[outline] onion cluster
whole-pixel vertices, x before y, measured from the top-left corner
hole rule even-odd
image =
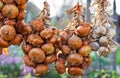
[[[25,16],[25,12],[27,0],[22,0],[24,1],[18,0],[0,0],[0,43],[1,55],[2,53],[2,48],[6,48],[10,46],[11,45],[20,45],[22,41],[23,38],[22,33],[21,35],[18,31],[17,33],[17,27],[19,22],[22,22]]]
[[[24,38],[24,41],[22,47],[24,54],[25,54],[23,58],[25,65],[29,66],[34,68],[34,71],[36,75],[46,74],[47,73],[49,69],[49,65],[55,61],[56,61],[57,57],[56,56],[56,52],[57,46],[56,48],[57,36],[58,32],[56,28],[52,28],[50,24],[50,22],[48,18],[49,18],[49,6],[47,2],[44,2],[44,7],[40,14],[38,18],[32,21],[31,25],[29,25],[28,24],[28,28],[24,28],[27,27],[27,26],[23,26],[24,30],[22,34],[23,34]]]
[[[60,52],[57,53],[57,59],[55,63],[55,68],[58,73],[62,74],[67,71],[69,75],[76,76],[80,76],[82,75],[84,70],[88,68],[91,64],[92,63],[92,59],[91,59],[90,55],[92,51],[92,47],[89,45],[89,41],[88,37],[90,33],[91,29],[91,25],[89,23],[85,23],[85,21],[80,21],[79,15],[80,17],[82,13],[80,13],[83,12],[82,9],[83,9],[82,5],[76,4],[78,5],[76,5],[71,9],[67,11],[69,15],[70,14],[73,14],[70,12],[74,12],[72,13],[76,14],[78,13],[78,16],[76,15],[75,14],[71,22],[66,26],[68,27],[64,30],[61,30],[59,33],[60,37],[57,42],[58,44],[58,45]],[[77,11],[78,9],[79,7],[80,9],[81,10]],[[81,12],[79,13],[79,11]]]
[[[56,62],[55,63],[55,67],[57,72],[61,74],[63,74],[67,69],[68,71],[68,73],[73,76],[79,76],[83,74],[83,70],[88,68],[91,64],[92,63],[92,59],[90,57],[90,53],[92,52],[92,48],[89,44],[89,41],[86,41],[81,38],[81,37],[76,34],[74,34],[74,32],[69,30],[68,32],[68,30],[64,30],[64,33],[60,35],[60,39],[58,41],[59,49],[62,51],[58,53],[58,57]]]

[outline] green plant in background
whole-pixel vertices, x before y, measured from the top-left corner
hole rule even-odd
[[[20,76],[21,70],[20,70],[20,66],[21,64],[20,63],[17,63],[17,64],[12,64],[12,65],[11,64],[5,64],[4,66],[0,66],[0,70],[2,71],[0,73],[4,75],[8,75],[5,77],[6,78],[6,77],[9,77],[9,78],[16,78]],[[0,78],[2,78],[1,76]],[[4,77],[3,77],[4,78]]]
[[[0,74],[0,78],[10,78],[6,76],[8,75],[4,75]]]
[[[120,45],[117,51],[117,59],[116,60],[118,65],[120,65]]]
[[[107,70],[101,69],[103,70],[90,72],[89,77],[90,78],[94,78],[92,77],[97,78],[120,78],[120,77],[117,73],[116,71],[112,70]]]

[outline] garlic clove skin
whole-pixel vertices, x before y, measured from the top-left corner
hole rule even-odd
[[[101,36],[106,34],[107,32],[107,28],[103,26],[96,26],[94,30],[94,34],[95,32],[96,34]]]
[[[108,39],[106,36],[101,36],[103,37],[100,37],[99,41],[100,45],[108,45],[109,40]]]
[[[98,42],[93,42],[89,44],[92,46],[92,50],[95,51],[97,51],[98,50],[100,46]]]
[[[99,48],[97,52],[99,54],[97,55],[103,56],[105,56],[109,53],[109,49],[107,47],[103,46]]]

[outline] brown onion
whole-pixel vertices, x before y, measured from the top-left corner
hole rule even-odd
[[[28,54],[32,48],[33,47],[29,44],[23,44],[22,47],[23,52],[26,54]]]
[[[38,32],[44,29],[43,21],[41,21],[37,19],[33,21],[32,22],[32,27],[34,31],[38,31]]]
[[[31,26],[27,25],[25,25],[22,32],[20,32],[24,35],[28,35],[32,33],[32,29]]]
[[[17,19],[21,21],[25,18],[25,14],[24,10],[20,10],[18,15],[17,18]]]
[[[41,37],[35,34],[30,34],[27,39],[27,43],[28,42],[34,46],[38,46],[42,44],[43,44],[44,41],[43,41]]]
[[[68,69],[68,73],[73,76],[79,76],[83,75],[83,70],[81,68],[77,67],[71,67],[69,68]]]
[[[39,66],[38,64],[36,68],[35,66],[34,73],[36,74],[43,75],[41,74],[46,74],[48,72],[49,68],[49,66],[45,64],[39,64]]]
[[[69,46],[67,45],[62,45],[61,49],[63,54],[65,55],[69,55],[71,52],[71,50]]]
[[[67,42],[70,37],[66,32],[64,34],[63,32],[61,36],[60,34],[60,36],[62,43],[63,44],[67,44]]]
[[[18,5],[22,5],[26,4],[28,0],[15,0],[15,1]]]
[[[11,19],[16,18],[19,12],[18,8],[14,5],[12,4],[7,4],[3,7],[2,12],[5,17],[6,17]]]
[[[53,32],[52,29],[48,28],[45,29],[40,32],[40,36],[44,39],[49,39],[53,36]]]
[[[92,47],[89,45],[84,45],[78,50],[80,51],[78,51],[80,55],[85,56],[89,56],[92,51]]]
[[[0,47],[5,48],[9,47],[10,46],[9,43],[10,42],[4,41],[0,36]]]
[[[53,44],[55,44],[57,41],[57,37],[58,36],[54,35],[50,38],[49,42]]]
[[[26,65],[31,67],[35,67],[36,65],[34,62],[30,61],[29,57],[27,56],[29,55],[25,55],[24,57],[23,55],[23,60],[25,64]]]
[[[10,41],[12,45],[20,45],[22,41],[23,37],[21,34],[17,34],[13,40],[11,41]]]
[[[16,37],[16,32],[13,26],[8,25],[4,25],[2,28],[1,26],[0,33],[1,38],[7,41],[9,41],[13,39],[14,39],[15,35]]]
[[[90,24],[86,24],[82,26],[79,26],[76,30],[77,34],[80,36],[84,37],[89,35],[91,28]]]
[[[25,25],[22,21],[21,21],[17,22],[17,23],[15,27],[17,33],[23,33]]]
[[[56,71],[60,74],[62,74],[66,71],[65,60],[63,59],[60,60],[59,58],[55,63],[55,67]]]
[[[39,48],[35,48],[31,49],[29,53],[29,57],[32,62],[39,63],[43,62],[45,59],[45,53]]]
[[[68,43],[68,44],[70,48],[76,50],[74,49],[79,49],[82,45],[82,40],[77,36],[73,35],[73,36],[69,38]]]
[[[76,53],[72,53],[74,54],[70,54],[67,58],[68,64],[74,66],[78,66],[83,63],[83,58],[80,54]]]
[[[5,20],[4,24],[6,25],[10,25],[15,27],[16,25],[16,20],[11,19],[13,20],[9,19],[6,19],[8,20]]]
[[[41,47],[42,49],[45,53],[47,55],[54,53],[55,49],[53,45],[54,44],[48,43],[46,44],[45,44]]]
[[[50,54],[52,55],[47,56],[45,60],[45,64],[50,64],[56,61],[57,58],[55,54]]]

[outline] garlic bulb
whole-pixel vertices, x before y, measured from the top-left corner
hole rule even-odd
[[[98,42],[93,42],[89,44],[92,46],[93,51],[97,51],[99,49],[100,45],[99,46]]]
[[[103,46],[99,48],[97,52],[100,56],[105,56],[109,53],[109,49],[107,47]]]
[[[106,27],[102,26],[96,26],[94,30],[94,31],[96,34],[101,36],[106,34],[107,32],[107,31]]]
[[[96,39],[100,37],[100,35],[95,33],[94,31],[91,36],[92,38]]]
[[[116,34],[116,29],[112,27],[108,28],[107,38],[108,37],[112,39]]]
[[[111,53],[112,52],[116,52],[117,48],[118,48],[118,44],[115,42],[111,40],[110,39],[108,47]]]
[[[111,53],[114,52],[116,52],[117,48],[118,47],[109,47]]]
[[[105,36],[101,36],[103,37],[100,37],[99,41],[100,45],[107,45],[109,41],[107,37]]]

